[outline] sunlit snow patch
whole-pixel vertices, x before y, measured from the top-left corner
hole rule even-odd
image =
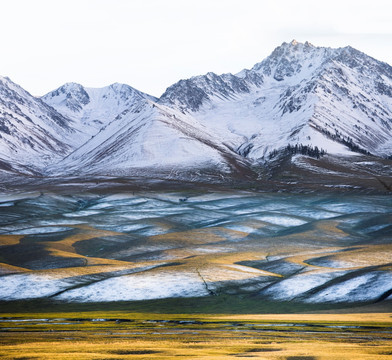
[[[227,224],[229,225],[224,225],[225,228],[231,230],[242,232],[245,234],[243,235],[254,232],[256,230],[254,227],[238,224]]]
[[[341,214],[339,213],[325,210],[314,208],[288,208],[290,209],[285,209],[285,212],[291,214],[299,216],[306,217],[313,219],[319,220],[323,219],[327,219],[339,216]]]
[[[364,274],[342,282],[336,285],[331,286],[308,298],[306,302],[316,303],[335,302],[360,302],[376,300],[380,298],[383,294],[392,289],[392,272],[375,271],[370,273]]]
[[[352,199],[348,202],[338,202],[334,201],[333,203],[321,203],[317,205],[318,207],[326,210],[332,212],[346,214],[362,213],[367,213],[374,214],[378,212],[383,213],[385,210],[384,206],[379,206],[375,203],[369,202],[352,201]]]
[[[69,230],[72,230],[72,228],[64,227],[49,226],[47,227],[39,227],[22,229],[9,232],[9,234],[16,235],[28,235],[39,234],[50,233],[61,232]]]
[[[57,219],[53,220],[43,220],[38,222],[39,225],[44,226],[64,225],[70,225],[68,226],[84,224],[87,222],[83,221],[76,220],[70,219]]]
[[[15,203],[13,202],[2,202],[4,203],[0,203],[0,207],[7,207],[14,206]]]
[[[258,220],[267,222],[276,225],[278,225],[286,227],[295,226],[299,226],[307,223],[307,221],[298,218],[281,215],[277,214],[278,215],[263,215],[255,216],[254,218]]]
[[[308,291],[321,285],[338,276],[343,274],[343,272],[330,272],[328,273],[306,274],[297,275],[283,280],[273,285],[262,291],[262,295],[266,295],[276,300],[291,300],[299,296]]]
[[[95,210],[83,210],[79,211],[70,213],[65,213],[64,216],[69,217],[81,217],[95,215],[100,214],[100,212]]]
[[[63,300],[73,302],[97,302],[120,301],[145,300],[175,297],[190,297],[205,296],[209,294],[202,280],[196,275],[189,273],[163,272],[163,273],[129,275],[107,279],[84,287],[67,291],[56,297],[57,300]]]
[[[27,274],[14,274],[16,275],[11,275],[0,277],[0,300],[13,300],[39,298],[50,296],[67,288],[71,284],[66,281],[45,275]]]
[[[40,196],[40,192],[31,192],[27,193],[19,193],[15,194],[11,193],[1,193],[0,196],[0,203],[8,202],[13,201],[20,200],[31,199],[36,198]]]

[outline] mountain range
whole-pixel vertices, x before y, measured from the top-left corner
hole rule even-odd
[[[64,177],[142,177],[197,181],[222,181],[229,179],[244,179],[261,182],[271,179],[292,183],[309,180],[309,174],[329,176],[339,175],[335,183],[347,178],[376,179],[388,190],[388,179],[392,173],[392,67],[348,46],[336,49],[315,46],[293,40],[278,47],[263,61],[234,75],[209,73],[180,81],[170,86],[159,99],[126,85],[117,83],[100,89],[87,88],[75,83],[68,83],[40,98],[35,97],[5,77],[0,77],[0,169],[3,176],[21,175],[44,179]]]

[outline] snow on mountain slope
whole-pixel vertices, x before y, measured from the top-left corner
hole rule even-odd
[[[226,74],[219,76],[211,73],[186,80],[182,80],[168,88],[158,101],[188,112],[240,154],[251,159],[261,159],[273,151],[290,145],[301,144],[321,148],[332,154],[348,154],[352,151],[368,152],[380,156],[390,156],[392,151],[392,68],[350,47],[336,49],[316,47],[308,43],[303,44],[293,41],[277,47],[270,56],[249,70],[244,70],[236,75]]]
[[[73,129],[72,121],[68,119],[40,100],[32,96],[27,92],[7,78],[0,76],[0,167],[4,170],[14,170],[32,172],[37,171],[43,167],[52,162],[60,159],[69,153],[77,142],[77,131]]]
[[[102,88],[84,88],[82,85],[74,83],[68,83],[45,95],[41,98],[44,102],[56,109],[60,113],[74,121],[73,126],[82,133],[84,134],[83,141],[80,142],[80,146],[91,137],[97,133],[101,128],[108,124],[125,111],[127,111],[141,100],[148,99],[152,101],[156,99],[135,89],[128,85],[116,83]]]
[[[137,170],[146,169],[153,173],[163,169],[170,172],[178,170],[212,168],[216,171],[226,173],[244,167],[244,160],[215,138],[208,134],[207,130],[190,116],[183,113],[155,103],[147,99],[139,99],[130,108],[124,111],[102,129],[82,146],[48,170],[53,173],[57,173],[63,169],[68,173],[83,173],[120,176],[125,175],[135,175]]]

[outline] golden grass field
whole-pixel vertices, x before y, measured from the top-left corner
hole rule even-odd
[[[351,360],[390,359],[392,355],[392,313],[309,314],[249,315],[179,315],[114,312],[104,312],[52,313],[18,314],[3,314],[0,333],[0,358],[9,360],[38,359],[56,360],[75,359],[168,359],[188,358],[193,359],[239,359],[243,358],[289,360]]]

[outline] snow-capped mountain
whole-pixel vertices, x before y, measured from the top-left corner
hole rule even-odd
[[[59,160],[70,152],[76,144],[78,132],[74,128],[72,122],[54,109],[31,95],[26,91],[6,77],[0,77],[0,168],[4,170],[11,170],[25,172],[33,172],[42,170],[42,167]]]
[[[142,174],[163,174],[175,178],[181,173],[202,174],[206,169],[223,177],[230,173],[251,174],[251,164],[265,164],[291,149],[322,150],[333,156],[349,156],[362,153],[385,159],[392,155],[392,67],[349,47],[334,49],[293,41],[276,48],[271,55],[250,69],[245,69],[235,75],[210,73],[180,81],[169,87],[158,100],[129,86],[117,83],[100,89],[86,88],[79,84],[68,83],[37,100],[7,78],[0,78],[0,159],[2,168],[7,170],[27,168],[53,175],[84,174],[122,176]]]
[[[168,88],[159,101],[188,112],[214,133],[218,134],[239,153],[251,159],[255,160],[265,157],[273,151],[292,145],[300,144],[324,149],[329,153],[348,154],[351,150],[371,153],[380,156],[392,155],[392,68],[350,47],[336,49],[316,47],[307,42],[304,44],[293,41],[289,43],[284,43],[273,51],[271,55],[251,69],[242,71],[236,75],[226,74],[219,76],[212,73],[181,81]]]

